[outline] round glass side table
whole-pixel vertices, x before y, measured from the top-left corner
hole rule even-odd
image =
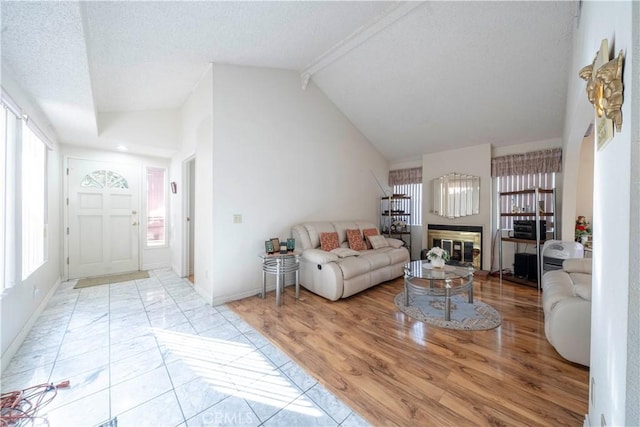
[[[285,273],[295,273],[295,285],[296,299],[299,299],[299,266],[300,254],[296,252],[283,254],[278,253],[272,254],[260,254],[259,256],[262,260],[262,268],[263,272],[262,283],[262,290],[261,297],[266,298],[266,279],[268,273],[276,276],[276,305],[279,306],[282,304],[283,300],[282,296],[284,292]]]

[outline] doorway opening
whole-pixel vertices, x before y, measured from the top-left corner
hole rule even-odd
[[[194,266],[195,254],[195,200],[196,188],[195,175],[196,163],[195,156],[186,160],[183,165],[185,188],[185,196],[183,200],[183,209],[184,215],[183,230],[184,258],[183,271],[190,282],[194,284],[196,279]]]

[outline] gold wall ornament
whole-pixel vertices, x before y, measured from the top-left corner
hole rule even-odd
[[[613,138],[613,125],[615,124],[616,131],[621,132],[622,120],[621,108],[623,101],[623,93],[622,72],[624,57],[622,49],[616,59],[609,60],[608,40],[604,39],[601,44],[601,48],[596,54],[593,63],[580,69],[579,76],[587,82],[586,90],[589,102],[593,104],[596,112],[596,138],[599,151]]]
[[[596,79],[601,82],[600,89],[600,104],[605,116],[613,121],[617,132],[621,132],[622,120],[621,108],[623,101],[623,94],[622,71],[624,56],[622,49],[617,57],[606,64],[599,68],[596,74]]]

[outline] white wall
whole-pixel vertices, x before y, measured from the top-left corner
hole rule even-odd
[[[638,319],[638,301],[629,300],[629,295],[634,291],[636,296],[639,283],[630,281],[630,276],[638,277],[638,263],[630,263],[630,259],[638,260],[640,233],[638,224],[631,225],[631,194],[637,207],[637,180],[632,193],[631,171],[640,168],[637,152],[632,150],[632,143],[637,145],[639,121],[632,113],[630,105],[638,99],[638,62],[634,55],[638,54],[638,29],[640,25],[637,9],[632,15],[632,8],[638,8],[637,2],[583,2],[580,22],[575,35],[565,123],[565,188],[577,188],[577,165],[584,132],[595,114],[585,95],[585,82],[578,78],[578,71],[584,66],[591,63],[602,39],[608,38],[612,52],[616,55],[621,49],[625,52],[623,122],[622,132],[618,133],[604,150],[595,152],[593,225],[595,230],[593,260],[591,361],[590,378],[596,386],[590,388],[591,395],[588,418],[591,425],[600,425],[602,417],[608,426],[637,425],[639,396],[636,388],[627,393],[628,381],[638,381],[630,377],[631,365],[637,366],[638,360],[627,360],[628,345],[638,347],[637,324],[630,325],[629,319]],[[563,202],[565,206],[563,221],[574,221],[575,195],[566,192]],[[567,227],[563,232],[563,239],[572,239],[572,231]],[[632,27],[637,32],[632,42]],[[626,413],[630,414],[634,419],[626,419]],[[632,142],[632,131],[637,139]],[[629,333],[630,327],[637,332]]]
[[[183,204],[186,199],[186,180],[185,161],[195,157],[196,167],[196,231],[195,252],[196,258],[194,275],[196,279],[195,289],[208,301],[212,302],[212,281],[208,271],[212,264],[211,238],[212,232],[211,206],[213,198],[211,173],[213,165],[212,146],[213,78],[212,69],[209,68],[194,89],[180,111],[181,121],[181,150],[171,158],[170,180],[177,183],[177,193],[170,196],[171,223],[170,227],[171,257],[172,268],[182,276],[186,276],[188,267],[184,263],[186,215]]]
[[[130,111],[122,112],[103,112],[97,114],[99,138],[96,142],[104,149],[114,149],[121,144],[126,145],[131,153],[141,153],[154,156],[169,157],[179,150],[180,140],[180,111],[176,109]]]
[[[48,151],[47,167],[48,215],[47,242],[48,258],[44,264],[25,280],[21,282],[19,277],[15,286],[5,289],[0,296],[0,343],[1,365],[0,369],[4,369],[20,346],[39,314],[44,308],[48,300],[60,282],[62,261],[61,254],[61,218],[60,213],[61,209],[60,158],[59,148],[56,144],[53,151]],[[2,75],[2,86],[9,94],[52,140],[53,133],[47,125],[46,121],[22,89],[15,84],[6,73]],[[18,199],[14,203],[21,203]],[[13,232],[18,233],[14,228]]]
[[[585,216],[588,221],[592,223],[593,213],[593,197],[594,175],[594,138],[595,132],[591,132],[589,136],[584,138],[581,147],[578,167],[577,182],[577,187],[574,191],[576,192],[576,204],[575,219],[579,215]]]
[[[631,105],[631,115],[636,118],[631,124],[631,188],[630,241],[629,260],[630,268],[628,317],[627,348],[627,360],[632,362],[627,364],[626,409],[625,421],[630,425],[640,425],[640,362],[640,310],[640,119],[640,95],[638,97],[640,72],[640,3],[634,2],[632,8],[632,39],[634,40],[632,48],[632,56],[630,60],[631,74],[636,76],[636,86],[634,86],[634,96],[630,99]]]
[[[281,70],[219,65],[213,66],[213,198],[206,194],[201,197],[213,207],[213,234],[207,234],[213,245],[213,303],[256,294],[261,287],[261,267],[258,255],[264,251],[264,241],[271,237],[285,238],[291,234],[291,226],[303,221],[316,220],[364,219],[377,223],[380,193],[371,171],[378,177],[388,177],[388,163],[382,156],[312,82],[302,91],[299,73]],[[233,224],[233,214],[242,214],[243,223]]]
[[[491,144],[483,144],[466,148],[424,155],[423,160],[423,242],[427,242],[427,224],[462,225],[483,226],[483,269],[489,269],[491,261],[491,239],[492,235],[491,222],[492,211],[491,202]],[[432,214],[432,180],[451,172],[462,173],[480,177],[480,214],[455,219],[451,219]]]
[[[98,150],[71,145],[61,144],[62,170],[66,169],[68,158],[74,158],[119,163],[126,163],[135,165],[140,172],[141,193],[139,215],[141,225],[145,224],[144,218],[146,218],[146,191],[144,187],[146,180],[144,173],[145,168],[149,166],[155,167],[166,168],[168,173],[170,163],[168,159],[153,157],[149,157],[126,153]],[[141,269],[144,270],[167,267],[171,266],[171,252],[168,244],[163,247],[144,247],[145,238],[144,229],[142,225],[140,239]],[[64,178],[62,183],[63,187],[62,192],[64,198],[67,198],[67,182]],[[65,245],[64,257],[68,256],[67,240],[63,238]],[[66,227],[66,205],[63,214],[63,227]],[[69,274],[65,270],[65,278]]]

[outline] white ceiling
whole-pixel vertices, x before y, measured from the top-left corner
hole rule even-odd
[[[78,144],[98,137],[97,113],[179,108],[211,62],[287,69],[310,73],[311,78],[389,160],[414,159],[426,153],[484,143],[504,145],[558,138],[562,135],[571,46],[577,3],[572,1],[496,2],[431,2],[417,3],[371,2],[179,2],[44,2],[2,1],[2,69],[27,90],[49,120],[61,141]]]

